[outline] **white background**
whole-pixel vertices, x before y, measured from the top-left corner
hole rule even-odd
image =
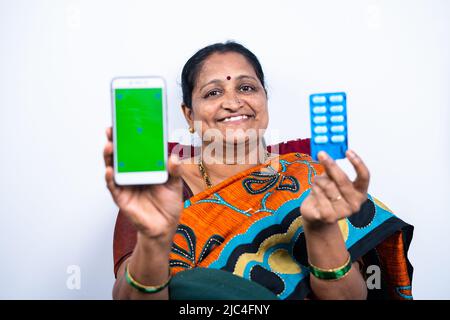
[[[285,1],[166,1],[88,1],[0,0],[0,260],[0,298],[41,299],[110,299],[113,283],[112,238],[117,210],[105,186],[102,151],[105,140],[105,128],[111,124],[109,83],[112,77],[122,75],[163,75],[168,83],[170,130],[187,129],[179,107],[181,100],[180,73],[185,62],[195,51],[208,44],[233,39],[245,45],[258,56],[266,73],[269,92],[270,129],[279,131],[279,141],[309,136],[308,95],[312,93],[342,90],[348,93],[349,143],[368,163],[372,176],[370,191],[395,211],[398,216],[416,227],[409,258],[415,267],[413,293],[419,299],[450,299],[450,243],[448,239],[450,223],[449,125],[450,45],[450,0],[401,1],[397,0]],[[66,287],[67,267],[77,265],[81,272],[81,289],[72,291]]]

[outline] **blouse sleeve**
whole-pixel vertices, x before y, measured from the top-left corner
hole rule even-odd
[[[285,154],[289,153],[296,152],[302,153],[310,155],[311,151],[310,150],[310,140],[311,139],[308,138],[304,139],[299,139],[291,140],[277,144],[268,146],[268,150],[279,154]]]
[[[119,210],[115,226],[113,244],[114,271],[114,274],[117,279],[117,273],[121,263],[128,257],[132,254],[137,240],[137,232],[134,226],[124,214]]]
[[[132,254],[137,241],[137,230],[129,219],[119,210],[119,212],[116,221],[114,233],[113,246],[114,272],[115,277],[117,278],[117,273],[120,266],[123,261]],[[182,180],[183,184],[183,201],[193,196],[193,194],[191,190],[184,180]]]

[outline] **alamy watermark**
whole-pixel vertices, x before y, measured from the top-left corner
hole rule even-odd
[[[378,289],[376,290],[381,289],[381,270],[379,266],[375,265],[369,265],[366,270],[366,275],[368,276],[366,280],[366,284],[368,289],[371,290]]]
[[[184,159],[188,159],[197,164],[201,160],[206,164],[256,164],[264,162],[266,160],[266,136],[271,141],[278,141],[281,133],[277,130],[255,129],[254,128],[246,129],[237,128],[233,129],[228,128],[223,131],[216,128],[210,128],[203,130],[201,121],[196,121],[194,124],[195,131],[194,135],[199,136],[203,144],[195,148],[193,154],[191,148],[191,143],[185,144],[178,144],[172,150],[172,154],[180,155],[182,153]],[[185,128],[171,131],[170,141],[176,141],[185,136],[186,131]],[[270,146],[270,152],[269,157],[273,154],[279,154],[279,143]],[[273,164],[277,165],[275,161]]]
[[[81,270],[80,266],[76,265],[69,265],[66,270],[66,273],[69,275],[66,280],[66,285],[67,289],[72,290],[80,290],[81,288]]]

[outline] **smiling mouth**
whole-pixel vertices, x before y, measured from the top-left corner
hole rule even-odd
[[[234,116],[228,117],[218,120],[218,122],[229,122],[240,121],[252,118],[254,117],[250,115],[237,115],[239,116]]]

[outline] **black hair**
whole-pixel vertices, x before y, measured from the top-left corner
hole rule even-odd
[[[192,107],[192,94],[198,74],[205,60],[214,53],[221,53],[234,52],[243,55],[252,66],[265,91],[266,91],[264,79],[264,74],[260,63],[256,56],[248,49],[239,43],[232,41],[228,41],[224,43],[216,43],[205,47],[196,52],[186,63],[183,68],[181,76],[181,82],[183,97],[183,103],[190,108]]]

